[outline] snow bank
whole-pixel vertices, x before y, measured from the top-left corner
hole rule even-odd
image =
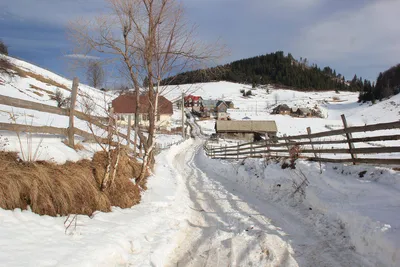
[[[187,195],[179,174],[174,172],[171,164],[175,155],[190,146],[192,141],[187,141],[158,155],[155,176],[148,177],[148,191],[144,192],[141,203],[129,209],[114,208],[111,213],[97,213],[91,218],[84,216],[78,216],[76,230],[73,223],[65,235],[64,221],[67,217],[58,217],[40,216],[29,211],[16,210],[12,211],[0,209],[0,246],[4,249],[0,250],[0,262],[5,266],[138,266],[163,266],[167,256],[176,244],[176,236],[187,215],[186,209]]]
[[[253,159],[249,159],[239,162],[212,160],[201,154],[198,159],[198,165],[212,170],[226,179],[225,184],[236,184],[235,190],[247,196],[246,201],[253,201],[261,203],[272,203],[280,209],[274,218],[272,209],[267,211],[267,215],[272,215],[272,219],[278,221],[284,232],[296,234],[289,226],[285,229],[285,221],[281,218],[287,211],[295,216],[291,220],[297,220],[309,225],[314,225],[316,231],[319,235],[343,248],[342,257],[349,251],[354,250],[365,258],[364,266],[400,266],[400,216],[398,212],[400,200],[400,173],[388,169],[363,166],[347,166],[335,164],[322,164],[322,175],[318,164],[302,161],[298,161],[296,170],[287,169],[283,170],[279,164]],[[310,185],[304,187],[304,193],[298,192],[294,194],[295,188],[303,181],[306,176]],[[364,176],[360,174],[365,171]]]

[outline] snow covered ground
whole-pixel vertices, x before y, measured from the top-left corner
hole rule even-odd
[[[187,206],[188,198],[182,177],[173,169],[172,160],[176,154],[190,146],[192,142],[188,141],[179,146],[175,146],[157,156],[157,167],[154,176],[149,178],[148,190],[143,193],[141,204],[128,209],[113,208],[111,213],[97,213],[91,218],[81,215],[77,216],[77,227],[74,222],[67,230],[64,224],[66,217],[58,217],[40,216],[28,211],[16,210],[12,211],[0,209],[0,245],[2,249],[0,253],[0,261],[2,266],[163,266],[168,255],[176,245],[178,233],[188,215]]]
[[[287,169],[282,170],[280,164],[254,159],[249,159],[239,162],[233,162],[209,159],[201,152],[197,160],[196,167],[205,170],[226,187],[243,197],[243,201],[247,203],[254,203],[258,211],[263,213],[286,233],[294,250],[295,258],[304,266],[397,266],[400,262],[400,218],[398,213],[400,200],[400,173],[389,169],[366,166],[347,166],[339,164],[322,164],[322,174],[318,164],[301,161],[297,163],[296,170]],[[316,258],[308,258],[313,249],[318,249],[318,257],[323,257],[326,252],[330,260],[324,258],[321,262]],[[294,193],[296,188],[295,184],[299,185],[306,177],[309,185],[304,187],[304,193],[299,192]],[[364,172],[364,177],[359,175]],[[332,258],[336,260],[331,263]],[[339,262],[339,258],[344,261]]]
[[[110,213],[96,213],[92,218],[78,215],[76,229],[74,223],[66,230],[64,224],[66,217],[39,216],[29,211],[13,210],[0,210],[0,262],[5,266],[240,266],[400,266],[400,219],[399,214],[400,192],[400,173],[390,169],[362,165],[322,164],[322,175],[319,164],[299,161],[295,170],[281,169],[280,164],[253,159],[238,162],[208,159],[202,150],[203,140],[197,137],[158,154],[155,173],[149,179],[140,204],[129,209],[114,208]],[[304,134],[307,126],[311,126],[313,133],[341,127],[340,115],[345,114],[350,125],[360,125],[399,120],[400,95],[373,105],[356,103],[357,93],[314,92],[308,93],[271,89],[269,94],[263,89],[253,90],[253,97],[243,98],[239,91],[250,86],[223,82],[183,86],[170,93],[169,99],[178,98],[182,90],[191,90],[207,99],[219,98],[233,101],[237,109],[230,111],[232,118],[271,119],[276,120],[280,135]],[[86,145],[83,151],[76,152],[62,143],[63,136],[34,136],[34,146],[41,144],[41,158],[58,162],[90,158],[97,148],[93,145]],[[0,94],[47,104],[56,105],[47,94],[39,95],[31,85],[54,92],[56,87],[28,77],[0,85]],[[7,122],[11,111],[20,115],[20,120],[26,120],[34,125],[48,125],[65,127],[65,117],[0,106],[0,122]],[[326,118],[294,118],[287,116],[269,114],[276,102],[301,107],[319,106]],[[71,88],[71,81],[21,61],[13,60],[22,68],[39,73]],[[1,150],[18,149],[17,138],[11,133],[1,134],[0,139]],[[93,88],[82,85],[82,91],[101,101],[106,96]],[[181,141],[180,136],[158,135],[156,141],[165,144]],[[214,132],[214,121],[198,121],[206,135]],[[174,112],[174,125],[180,125],[180,113]],[[308,185],[296,190],[306,177]],[[84,123],[77,120],[77,127],[87,127]],[[332,102],[333,97],[339,97],[343,102]]]

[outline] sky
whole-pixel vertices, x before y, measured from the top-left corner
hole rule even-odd
[[[330,66],[350,80],[355,74],[364,78],[374,81],[379,73],[400,62],[400,15],[400,0],[182,0],[189,23],[197,25],[197,37],[203,41],[213,43],[219,40],[226,45],[230,53],[218,63],[226,63],[240,59],[278,51],[290,53],[296,58],[307,58],[308,62],[317,64],[321,67]],[[104,10],[105,4],[103,0],[0,0],[0,37],[9,47],[9,54],[48,69],[69,78],[73,75],[69,68],[67,55],[72,54],[73,44],[68,40],[66,32],[68,22],[80,17],[93,18]]]

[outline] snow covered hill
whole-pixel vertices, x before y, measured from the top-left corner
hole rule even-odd
[[[69,97],[71,93],[72,81],[64,78],[49,71],[23,61],[9,57],[6,57],[14,67],[15,75],[11,77],[6,75],[0,75],[0,95],[1,95],[57,107],[57,101],[54,100],[57,92],[65,98]],[[86,149],[80,151],[76,151],[61,143],[66,137],[47,135],[39,135],[32,138],[32,147],[41,146],[38,160],[50,160],[61,163],[70,160],[74,161],[92,156],[94,151],[98,150],[95,145],[84,144]],[[63,128],[68,128],[68,117],[49,113],[14,107],[6,105],[0,105],[0,122],[24,124],[36,126],[49,126]],[[76,106],[78,110],[85,111],[86,103],[92,103],[93,115],[101,116],[105,116],[105,112],[106,104],[113,96],[83,84],[79,84],[79,89]],[[27,148],[21,148],[18,138],[16,138],[15,133],[9,132],[1,140],[4,149],[10,151],[19,151]],[[75,127],[85,131],[90,132],[87,122],[75,118]],[[103,135],[104,131],[97,130],[97,135]]]
[[[278,127],[278,135],[294,135],[306,133],[306,128],[311,127],[313,132],[327,131],[333,128],[343,128],[341,117],[342,113],[346,116],[349,126],[355,126],[369,124],[398,121],[400,118],[400,94],[373,105],[369,103],[358,103],[358,92],[345,92],[335,93],[334,91],[320,92],[304,92],[282,89],[275,89],[271,87],[252,89],[250,85],[246,85],[227,82],[213,82],[211,83],[195,84],[174,86],[178,88],[167,96],[172,99],[178,97],[180,91],[187,92],[200,96],[204,99],[216,99],[233,101],[235,108],[228,110],[232,119],[239,120],[245,117],[255,120],[275,120]],[[270,115],[272,109],[280,104],[286,104],[292,108],[318,108],[325,118],[296,118],[286,115]],[[214,121],[203,121],[199,124],[209,133],[214,132]],[[241,90],[252,90],[252,96],[247,97],[243,97]]]
[[[11,97],[57,107],[57,103],[54,99],[57,92],[62,94],[65,98],[69,97],[71,93],[72,81],[39,67],[23,61],[14,58],[1,55],[10,61],[11,64],[15,66],[15,74],[12,78],[6,75],[0,75],[0,95]],[[32,138],[32,147],[41,146],[38,160],[50,160],[58,163],[62,163],[68,160],[75,161],[84,158],[89,158],[100,148],[94,144],[81,143],[85,149],[80,151],[75,151],[61,142],[66,138],[62,136],[39,135]],[[61,128],[67,128],[69,118],[65,116],[4,105],[0,105],[0,122],[24,124],[36,126],[49,126]],[[79,111],[86,112],[89,106],[91,115],[103,117],[107,116],[106,111],[111,100],[117,96],[113,93],[104,92],[81,83],[80,82],[78,93],[76,107]],[[0,137],[0,144],[3,149],[10,151],[16,151],[20,152],[21,148],[18,139],[13,132],[8,132],[6,136]],[[178,142],[181,138],[178,136],[173,136],[157,135],[156,139],[159,144]],[[75,127],[87,132],[91,132],[87,122],[79,119],[75,117]],[[96,135],[105,137],[105,131],[93,126]],[[180,119],[180,114],[175,112],[175,116],[173,116],[173,125]],[[125,133],[127,132],[126,128],[120,128],[120,132]],[[15,118],[14,122],[11,117]]]
[[[91,217],[81,215],[77,216],[77,227],[65,228],[66,217],[39,216],[28,210],[0,210],[0,244],[4,248],[0,255],[0,262],[7,266],[174,266],[182,264],[186,266],[218,266],[219,263],[234,266],[250,264],[257,266],[398,266],[400,259],[400,238],[398,209],[400,177],[399,172],[386,168],[358,165],[326,164],[320,165],[299,160],[297,170],[282,170],[278,163],[255,159],[238,162],[208,159],[202,149],[203,139],[197,138],[172,147],[157,156],[154,176],[150,178],[141,203],[129,209],[114,208],[111,213],[97,212]],[[228,110],[234,120],[247,116],[253,119],[276,119],[280,135],[303,134],[308,125],[315,132],[342,127],[340,115],[345,114],[350,125],[360,125],[399,120],[400,95],[373,105],[357,103],[358,94],[349,92],[304,92],[267,88],[252,89],[252,97],[243,97],[239,90],[251,90],[250,86],[225,82],[185,85],[171,88],[167,97],[172,100],[179,98],[182,91],[200,95],[205,99],[220,99],[234,101],[235,109]],[[14,78],[0,77],[0,94],[54,106],[56,102],[50,98],[59,89],[66,97],[73,82],[23,61],[9,58],[25,74]],[[60,162],[91,157],[97,148],[86,144],[83,151],[75,151],[62,144],[63,136],[43,136],[40,158]],[[66,127],[67,117],[0,105],[0,122],[9,122],[12,114],[17,115],[20,123]],[[292,107],[316,107],[323,111],[324,118],[296,118],[285,115],[270,115],[271,110],[278,104],[286,104]],[[113,96],[81,84],[77,107],[82,110],[85,97],[93,98],[99,103]],[[0,138],[1,149],[18,151],[18,140],[11,132],[2,132]],[[306,175],[308,182],[303,194],[293,194],[293,187],[304,179],[300,171]],[[211,133],[214,129],[214,120],[198,121],[204,131]],[[173,136],[160,136],[160,140],[171,143],[177,139]],[[88,129],[85,122],[77,120],[76,126],[84,130]],[[102,116],[102,108],[96,107],[95,113]],[[363,178],[358,175],[365,171]]]

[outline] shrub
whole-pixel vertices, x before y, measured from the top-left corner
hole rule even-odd
[[[246,93],[246,96],[251,96],[252,95],[252,91],[250,90],[249,89]]]
[[[7,55],[8,55],[8,48],[1,39],[0,42],[0,54]]]
[[[51,95],[51,99],[57,102],[57,107],[61,108],[65,108],[69,106],[70,102],[70,97],[65,97],[61,91],[60,89],[57,89],[55,94],[52,97]]]
[[[13,76],[13,70],[12,72],[13,66],[8,60],[4,58],[0,58],[0,74],[5,74],[9,76]]]

